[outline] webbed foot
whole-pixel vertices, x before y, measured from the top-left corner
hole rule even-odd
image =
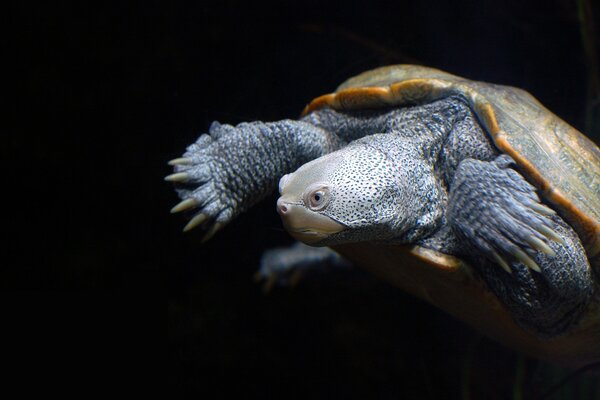
[[[504,155],[491,162],[468,160],[462,161],[457,170],[449,198],[448,221],[459,238],[464,239],[463,256],[475,265],[490,288],[511,312],[517,323],[541,337],[553,337],[566,332],[578,319],[592,295],[594,285],[586,253],[576,233],[552,210],[541,203],[533,187],[516,171],[509,167],[515,163],[509,156]],[[498,264],[510,274],[505,273],[497,268]]]
[[[245,123],[235,127],[214,121],[209,129],[209,133],[201,135],[196,142],[188,147],[184,155],[169,162],[174,168],[174,173],[166,177],[166,181],[173,182],[182,201],[171,209],[172,213],[195,210],[196,211],[183,230],[186,232],[200,225],[205,232],[202,242],[206,241],[238,215],[256,202],[256,197],[263,195],[262,191],[256,194],[251,179],[246,179],[254,168],[250,161],[254,155],[247,142],[243,140]]]
[[[549,245],[549,240],[564,243],[560,235],[552,229],[553,224],[549,217],[555,215],[554,211],[541,203],[535,188],[510,166],[515,164],[513,159],[506,155],[502,155],[491,162],[486,162],[468,159],[461,162],[456,172],[449,196],[448,218],[454,230],[491,261],[496,263],[510,274],[512,262],[520,262],[533,271],[541,272],[540,266],[534,259],[538,251],[553,257],[554,251]]]

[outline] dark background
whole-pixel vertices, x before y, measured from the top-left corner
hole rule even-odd
[[[309,278],[293,289],[279,288],[266,297],[252,279],[264,248],[291,243],[274,212],[274,197],[231,224],[206,245],[200,246],[201,232],[181,234],[185,219],[167,212],[178,201],[171,187],[161,179],[171,171],[165,162],[180,155],[213,120],[230,123],[296,117],[310,98],[331,91],[347,77],[378,66],[397,63],[419,63],[473,79],[518,86],[531,92],[552,111],[599,142],[597,36],[589,28],[599,24],[600,4],[585,12],[591,1],[561,0],[529,1],[515,0],[362,2],[236,2],[224,1],[81,4],[24,2],[8,8],[4,64],[11,72],[5,75],[8,103],[3,157],[8,163],[8,181],[4,185],[6,246],[1,281],[5,332],[11,333],[8,345],[15,353],[11,370],[30,384],[40,379],[47,388],[85,392],[110,391],[115,383],[127,383],[134,394],[167,381],[171,392],[199,395],[242,393],[245,397],[308,398],[512,398],[514,394],[540,395],[569,372],[518,355],[487,340],[459,322],[358,270]],[[577,376],[566,388],[569,398],[589,398],[589,382]]]

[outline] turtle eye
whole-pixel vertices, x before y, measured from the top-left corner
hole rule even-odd
[[[307,191],[305,198],[305,203],[311,210],[316,211],[320,211],[324,209],[327,205],[329,201],[329,189],[326,187],[320,186],[311,190]]]

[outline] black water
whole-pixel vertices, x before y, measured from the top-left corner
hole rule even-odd
[[[421,63],[474,79],[522,87],[534,94],[542,103],[581,131],[586,125],[585,107],[591,63],[585,54],[575,1],[375,1],[353,6],[342,2],[281,2],[275,5],[227,0],[189,3],[97,4],[24,4],[9,10],[4,65],[9,67],[7,101],[8,127],[3,148],[9,167],[4,191],[7,240],[0,284],[5,295],[7,341],[16,352],[12,370],[29,384],[43,378],[43,387],[89,394],[99,390],[111,392],[113,383],[127,383],[133,394],[167,381],[171,391],[200,395],[215,391],[224,395],[238,392],[248,397],[371,398],[511,397],[515,386],[527,394],[538,394],[555,381],[536,360],[522,359],[434,309],[358,271],[308,280],[293,290],[279,289],[266,298],[251,280],[263,248],[290,243],[280,225],[272,199],[236,221],[205,246],[200,246],[200,233],[180,234],[185,219],[167,212],[178,200],[162,177],[170,172],[165,162],[176,156],[215,120],[231,123],[256,119],[271,120],[296,117],[311,97],[330,91],[345,78],[377,66],[398,63]],[[600,30],[599,4],[590,17]],[[594,125],[595,141],[600,142],[599,124]],[[515,385],[515,374],[525,383]],[[591,43],[598,53],[597,36]]]

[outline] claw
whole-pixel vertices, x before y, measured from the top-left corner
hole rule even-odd
[[[192,218],[183,229],[183,232],[187,232],[201,224],[208,218],[207,215],[203,214],[204,213],[199,213]]]
[[[530,236],[530,237],[526,239],[527,243],[533,248],[553,257],[557,254],[552,249],[545,243],[541,240],[534,236]]]
[[[222,223],[217,222],[209,229],[203,238],[202,237],[201,243],[204,243],[214,236],[214,234],[222,228],[224,224]]]
[[[198,203],[192,198],[187,198],[179,203],[170,210],[171,213],[175,213],[187,210],[195,207]]]
[[[189,175],[187,173],[183,172],[178,172],[180,173],[175,173],[167,176],[163,179],[166,181],[173,182],[185,182],[189,179]]]
[[[494,251],[492,251],[492,255],[493,257],[496,261],[507,273],[512,274],[512,272],[509,265],[508,264],[499,254]]]
[[[168,165],[174,166],[179,165],[189,165],[193,163],[193,161],[191,158],[183,157],[181,158],[176,158],[168,162]]]
[[[541,269],[540,268],[535,261],[528,256],[525,252],[517,248],[515,248],[512,253],[519,261],[529,268],[539,273],[541,273]]]
[[[536,227],[536,230],[548,238],[563,245],[567,245],[564,241],[556,232],[549,228],[545,226],[541,225],[542,226]]]
[[[552,209],[542,204],[538,203],[533,203],[529,205],[530,208],[539,213],[546,216],[551,216],[556,214],[556,212]]]

